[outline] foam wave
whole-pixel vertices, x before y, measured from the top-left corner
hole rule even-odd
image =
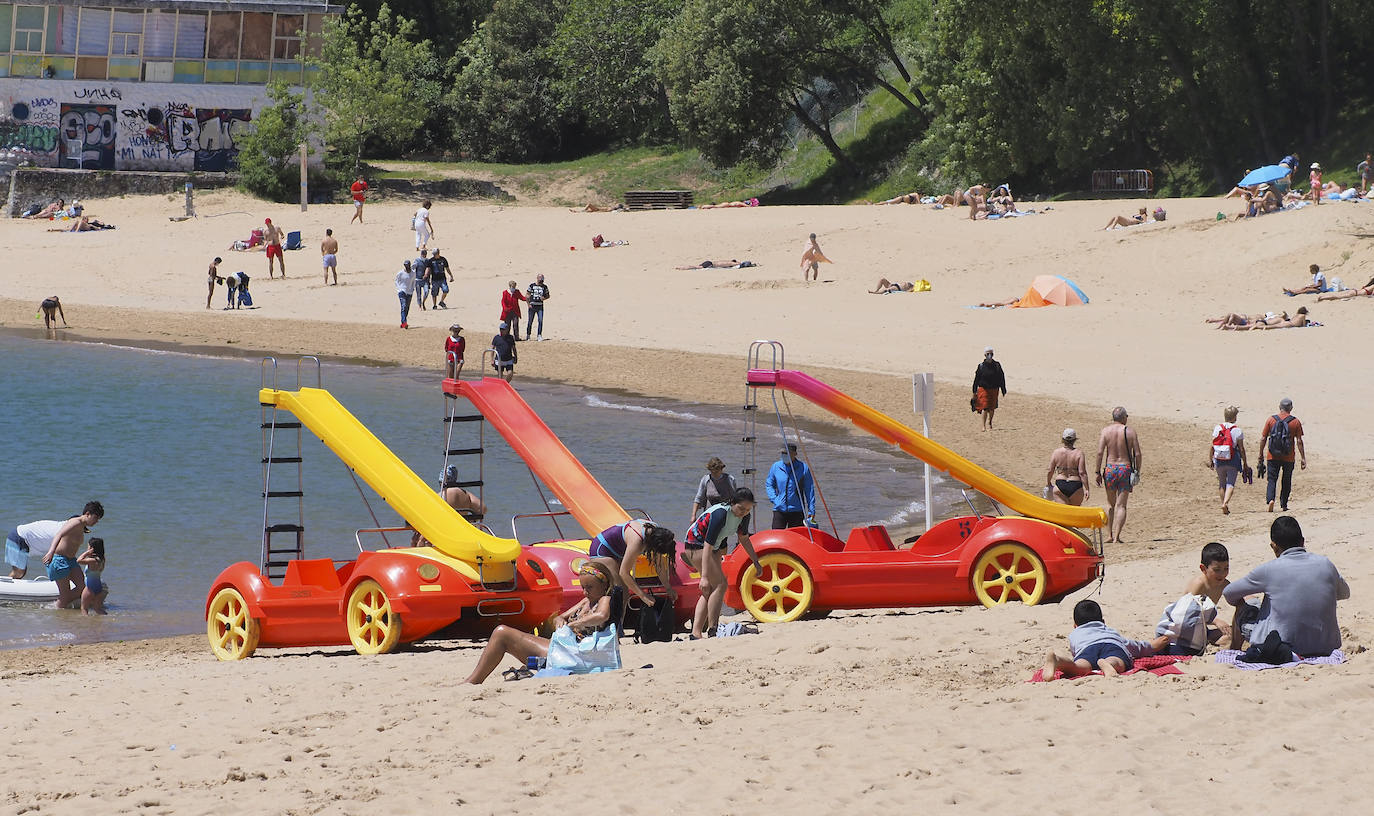
[[[889,527],[898,526],[905,524],[911,521],[913,517],[919,516],[924,521],[925,503],[920,501],[912,501],[903,508],[899,509],[888,517],[874,523]]]
[[[705,417],[689,412],[666,409],[643,405],[610,402],[601,398],[594,394],[584,395],[584,403],[590,407],[610,409],[636,413],[702,422],[710,424],[732,424],[740,421],[738,420],[710,417]]]

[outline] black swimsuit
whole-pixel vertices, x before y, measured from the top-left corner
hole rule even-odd
[[[1071,497],[1080,490],[1082,489],[1082,481],[1075,479],[1069,480],[1063,479],[1055,480],[1055,485],[1061,494],[1067,498]]]

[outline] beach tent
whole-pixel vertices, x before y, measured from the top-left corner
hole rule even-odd
[[[1016,308],[1035,308],[1053,305],[1067,306],[1087,304],[1090,300],[1078,285],[1065,277],[1056,275],[1040,275],[1034,278],[1026,292],[1015,305]]]

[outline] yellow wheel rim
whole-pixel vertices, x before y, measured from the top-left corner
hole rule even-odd
[[[1046,571],[1038,557],[1023,544],[1000,544],[983,553],[977,561],[972,576],[972,586],[976,597],[986,608],[1005,604],[1009,600],[1018,600],[1027,605],[1039,604],[1044,595],[1046,580]]]
[[[251,617],[245,600],[239,591],[233,588],[224,588],[215,595],[210,604],[207,619],[207,636],[211,650],[218,659],[223,661],[238,660],[251,656],[258,645],[261,629],[259,621]]]
[[[393,611],[384,591],[375,581],[369,579],[362,582],[351,592],[347,605],[347,627],[350,640],[358,654],[371,655],[389,653],[399,641],[401,630],[401,619]]]
[[[741,594],[745,608],[757,621],[769,623],[792,622],[807,612],[813,600],[814,588],[811,576],[801,561],[793,556],[783,553],[771,553],[760,557],[761,575],[751,563],[741,577]]]

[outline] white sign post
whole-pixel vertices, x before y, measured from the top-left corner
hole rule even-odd
[[[923,423],[923,434],[929,439],[930,433],[930,419],[934,409],[934,380],[933,373],[913,374],[913,411],[921,414]],[[930,529],[933,523],[933,494],[930,464],[926,463],[924,467],[925,481],[925,500],[926,532]]]

